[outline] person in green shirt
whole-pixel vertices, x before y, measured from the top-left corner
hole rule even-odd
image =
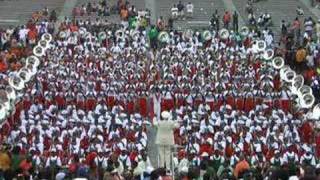
[[[156,49],[157,47],[157,38],[159,33],[156,27],[153,25],[148,33],[149,41],[150,39],[150,44],[151,48]]]
[[[132,29],[136,29],[137,27],[137,23],[138,21],[136,16],[133,16],[129,18],[129,28]]]
[[[23,158],[22,157],[20,154],[20,148],[19,146],[15,146],[12,151],[12,161],[11,168],[13,172],[17,172],[19,170],[19,166]]]

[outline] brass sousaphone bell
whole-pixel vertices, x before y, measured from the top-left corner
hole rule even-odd
[[[107,35],[105,31],[100,31],[102,32],[99,32],[98,36],[100,40],[105,40],[107,37]]]
[[[26,66],[30,65],[35,68],[38,68],[40,64],[40,61],[38,57],[32,55],[32,56],[27,57],[26,60]]]
[[[18,76],[25,82],[23,83],[27,83],[31,80],[32,76],[30,70],[25,67],[21,68],[18,72]]]
[[[210,31],[208,30],[204,30],[206,31],[203,31],[201,35],[203,39],[203,40],[208,41],[212,39],[212,35]]]
[[[34,47],[33,50],[33,54],[38,57],[41,57],[45,55],[45,50],[42,46],[38,45]]]
[[[300,94],[299,93],[299,89],[304,85],[304,77],[302,75],[298,75],[294,77],[291,87],[291,92],[296,95]]]
[[[272,62],[272,66],[276,69],[278,70],[282,68],[283,67],[285,63],[283,58],[279,56],[278,56],[274,58],[273,58]]]
[[[52,40],[52,35],[48,33],[44,33],[41,37],[41,40],[44,40],[48,42],[49,44]]]
[[[115,32],[115,36],[118,42],[120,40],[124,42],[125,40],[125,32],[123,30],[119,30]]]
[[[23,80],[16,74],[12,74],[14,75],[10,75],[8,81],[9,85],[16,90],[19,91],[25,88],[25,84]]]
[[[315,97],[311,94],[305,94],[299,99],[300,105],[301,108],[305,108],[308,109],[312,107],[315,102]]]
[[[219,35],[221,39],[225,40],[229,38],[230,34],[228,30],[223,28],[223,30],[222,28],[219,32]]]
[[[67,35],[68,34],[64,31],[60,31],[59,36],[61,39],[65,39]]]
[[[169,34],[165,31],[161,31],[158,36],[158,40],[163,43],[168,43],[170,39],[170,38]]]
[[[241,27],[240,31],[240,35],[244,37],[247,37],[249,35],[250,31],[248,27],[246,26],[242,26],[244,27]]]
[[[10,115],[11,110],[11,106],[12,107],[9,99],[8,96],[7,92],[4,90],[0,90],[0,120],[2,121],[6,118],[7,118],[8,115]]]
[[[274,56],[274,50],[272,49],[267,49],[264,51],[263,58],[263,59],[267,61],[271,60]]]

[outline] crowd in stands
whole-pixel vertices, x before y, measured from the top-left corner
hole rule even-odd
[[[93,179],[148,179],[169,178],[168,170],[179,179],[262,179],[266,177],[273,179],[303,178],[316,179],[319,175],[320,137],[318,124],[307,116],[308,109],[298,109],[292,99],[292,94],[281,81],[279,71],[273,68],[271,60],[263,55],[256,55],[252,45],[257,38],[266,42],[267,49],[273,49],[276,56],[281,56],[295,69],[305,63],[308,68],[304,74],[306,81],[312,88],[319,103],[319,76],[316,71],[319,66],[317,41],[312,29],[295,29],[305,33],[289,35],[287,31],[283,31],[284,48],[274,43],[272,31],[268,28],[250,32],[245,37],[238,33],[238,28],[228,26],[229,21],[223,26],[230,29],[230,35],[227,39],[217,32],[207,39],[201,30],[186,34],[172,30],[168,30],[168,39],[162,40],[159,36],[167,27],[163,21],[147,30],[144,23],[133,24],[129,19],[138,15],[128,15],[135,11],[126,3],[117,5],[117,12],[121,15],[122,25],[115,25],[99,19],[93,22],[89,20],[66,19],[60,24],[59,32],[54,33],[53,22],[58,18],[47,14],[50,20],[34,18],[27,25],[2,31],[0,44],[2,64],[1,79],[2,88],[8,85],[7,81],[8,75],[25,63],[22,59],[30,55],[33,47],[44,33],[50,33],[53,37],[45,56],[41,57],[41,66],[33,80],[24,90],[24,94],[16,105],[14,114],[1,124],[0,177],[6,179],[20,178],[29,179],[68,179],[78,177]],[[162,111],[168,111],[179,125],[175,130],[174,135],[176,153],[171,167],[155,167],[151,162],[148,131],[159,120]],[[96,13],[107,17],[111,7],[103,2],[99,3],[92,3],[75,10],[76,15]],[[18,54],[14,48],[20,48]]]

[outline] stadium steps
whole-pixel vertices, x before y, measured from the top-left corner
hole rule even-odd
[[[1,1],[0,6],[0,17],[1,21],[0,25],[15,25],[19,24],[24,23],[29,19],[30,19],[31,15],[34,11],[38,11],[43,9],[44,7],[48,7],[49,11],[56,9],[57,13],[60,11],[63,4],[65,0],[52,0],[48,1],[38,0],[17,0],[13,1]],[[18,22],[9,22],[7,21],[12,21],[10,20],[15,20]]]
[[[222,14],[225,8],[223,3],[222,0],[201,0],[203,1],[195,0],[190,0],[188,1],[182,1],[185,5],[189,2],[193,3],[194,7],[194,11],[193,18],[188,19],[184,20],[177,20],[174,22],[174,26],[179,29],[182,29],[198,27],[208,27],[210,19],[216,8],[218,10],[219,14]],[[178,4],[179,0],[174,0],[172,1],[168,0],[165,0],[157,2],[157,8],[158,16],[162,16],[166,19],[170,17],[171,15],[171,8],[172,8],[174,4]]]
[[[310,16],[316,19],[316,16],[301,2],[297,0],[282,0],[281,3],[279,1],[275,0],[263,0],[257,3],[254,3],[254,6],[256,17],[260,14],[264,12],[266,12],[270,13],[272,17],[273,25],[271,28],[273,32],[274,32],[276,36],[275,39],[279,39],[280,32],[281,30],[280,28],[281,20],[284,20],[291,23],[297,16],[296,11],[295,11],[298,5],[299,6],[304,10],[304,16],[300,16],[300,19],[302,23],[304,19],[304,18]],[[233,2],[240,14],[244,19],[247,23],[247,14],[245,11],[245,7],[246,3],[242,0],[234,0]]]

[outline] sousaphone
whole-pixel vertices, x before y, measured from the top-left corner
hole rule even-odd
[[[228,39],[230,35],[229,31],[226,29],[224,28],[220,30],[219,33],[220,38],[224,40]]]
[[[107,37],[107,35],[105,31],[100,31],[102,32],[99,32],[98,36],[100,40],[105,40]]]
[[[9,77],[8,82],[11,87],[18,91],[19,91],[25,88],[25,84],[23,80],[18,76],[16,75],[18,74],[14,74],[10,76]]]
[[[163,43],[168,43],[170,39],[170,38],[169,34],[165,31],[161,31],[158,36],[158,40]]]
[[[292,83],[296,75],[295,71],[291,70],[289,70],[285,72],[284,76],[284,80],[288,83]]]
[[[278,70],[282,68],[283,67],[285,63],[283,58],[279,56],[278,56],[274,58],[273,58],[272,62],[272,66],[276,69]]]
[[[267,49],[264,51],[263,58],[263,59],[267,61],[271,60],[274,56],[274,50],[272,49]]]
[[[68,34],[64,31],[60,31],[59,36],[61,39],[65,39],[67,35]]]
[[[30,65],[35,68],[38,68],[39,64],[40,66],[40,61],[38,57],[36,56],[32,56],[34,55],[27,57],[26,60],[26,66]]]
[[[45,55],[45,49],[42,47],[38,45],[34,47],[33,50],[33,54],[38,57],[41,57]]]
[[[41,40],[38,42],[38,46],[42,47],[44,50],[48,49],[49,47],[49,42],[45,40]]]
[[[301,97],[303,98],[300,98],[299,103],[300,101],[300,106],[301,108],[305,108],[308,109],[312,107],[315,102],[315,97],[311,94],[305,94]]]
[[[131,30],[130,32],[130,36],[135,40],[137,40],[139,37],[140,36],[140,32],[136,30]]]
[[[25,67],[21,68],[18,72],[18,76],[25,82],[23,83],[27,83],[31,80],[32,74],[31,76],[31,72],[29,72],[29,70]]]
[[[41,37],[41,40],[47,41],[49,44],[52,40],[52,35],[48,33],[44,33]]]
[[[201,35],[204,40],[207,41],[211,40],[212,39],[212,35],[210,31],[208,30],[204,30],[206,31],[203,31]]]
[[[315,120],[319,120],[320,118],[320,104],[317,104],[313,107],[312,114],[311,118]]]
[[[119,30],[115,32],[115,36],[117,40],[119,40],[124,41],[125,39],[125,32],[123,30]]]
[[[304,84],[304,77],[301,75],[297,75],[293,80],[291,88],[291,92],[294,94],[298,95],[299,93],[299,88],[301,88]]]
[[[11,102],[15,103],[17,98],[17,95],[15,89],[10,86],[7,86],[5,90],[7,94],[7,96],[10,102]]]
[[[242,26],[244,27],[241,27],[240,31],[240,35],[243,37],[247,37],[248,36],[250,31],[248,27],[246,26]]]

